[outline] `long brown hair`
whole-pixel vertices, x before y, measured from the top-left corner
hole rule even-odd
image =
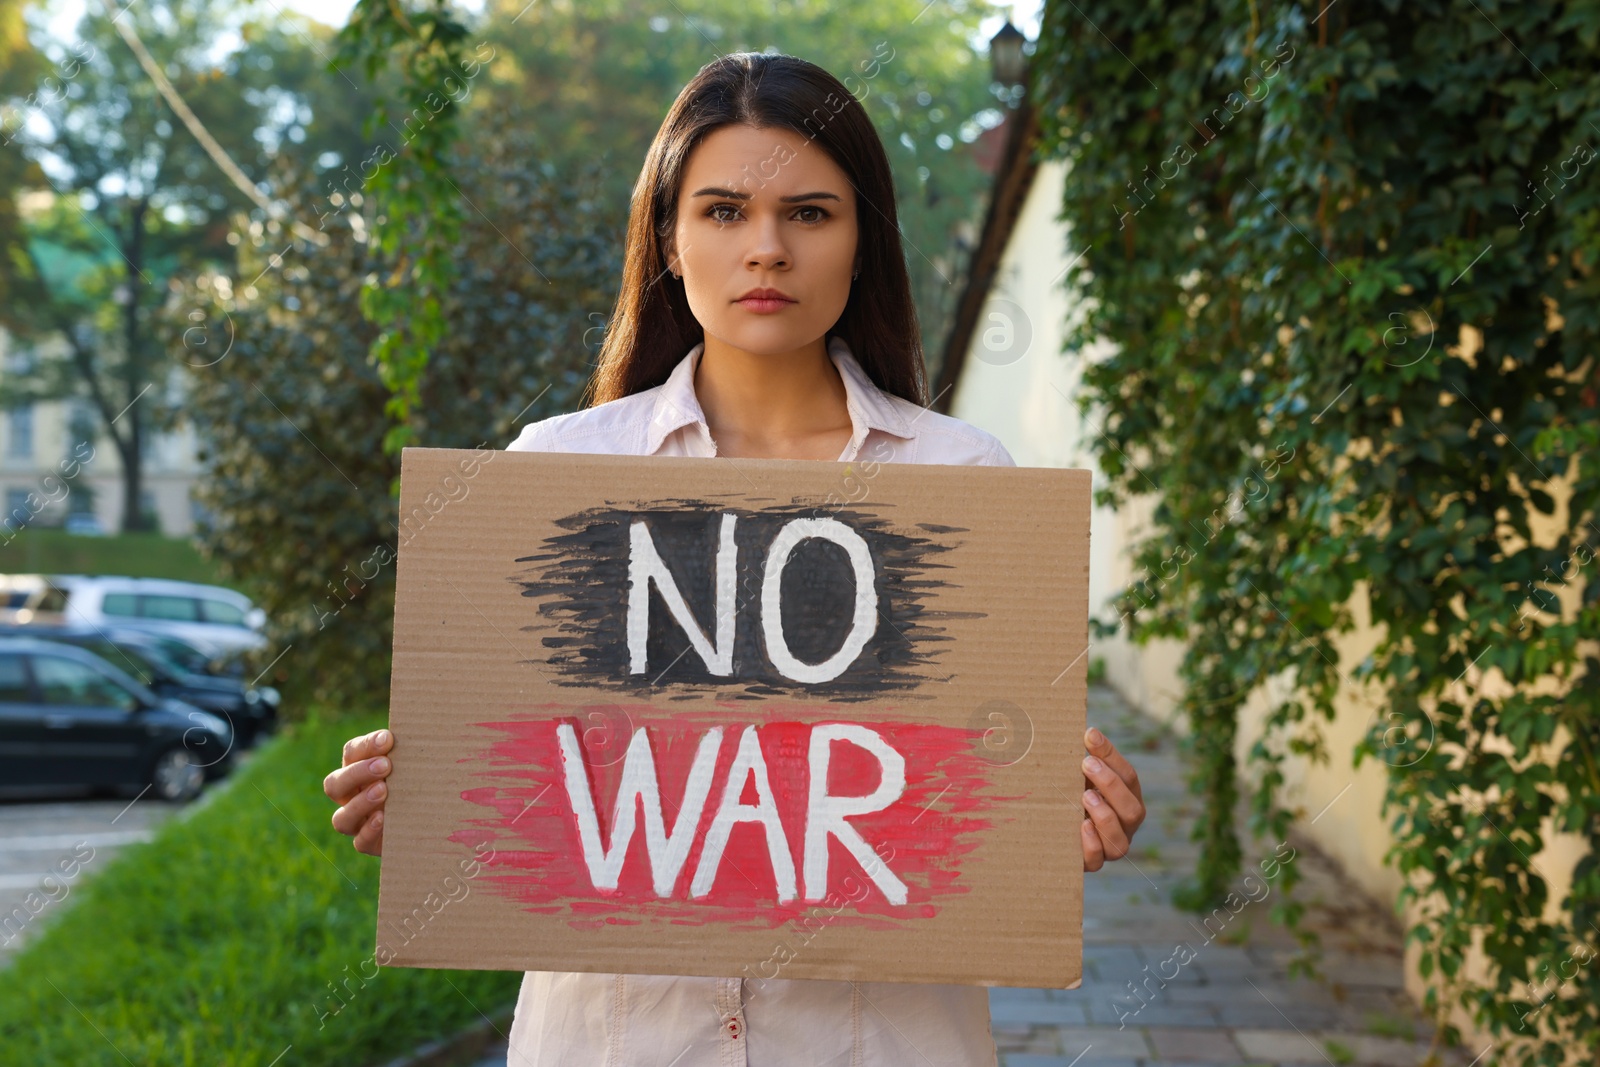
[[[584,396],[586,405],[597,405],[659,385],[692,347],[704,340],[704,330],[689,308],[682,281],[668,273],[663,244],[675,226],[682,175],[690,152],[710,132],[731,125],[789,129],[816,142],[846,174],[857,195],[859,273],[840,318],[827,333],[844,339],[864,371],[880,389],[925,406],[927,382],[920,336],[900,239],[892,175],[884,148],[864,108],[838,80],[819,66],[789,55],[746,52],[725,55],[704,66],[679,94],[652,143],[632,197],[622,284],[598,363]]]

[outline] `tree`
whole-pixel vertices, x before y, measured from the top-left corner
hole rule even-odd
[[[30,101],[44,136],[15,138],[38,164],[43,183],[60,195],[54,208],[30,226],[17,256],[0,268],[1,283],[26,297],[3,305],[0,323],[21,337],[61,336],[67,350],[63,360],[42,360],[34,374],[7,383],[11,398],[38,399],[86,393],[122,462],[124,529],[142,529],[141,489],[147,433],[161,418],[160,402],[173,369],[152,350],[147,320],[177,270],[229,256],[225,220],[253,201],[229,181],[179,120],[102,9],[91,3],[72,43],[46,42],[40,48],[56,68]],[[284,146],[295,145],[329,165],[360,150],[347,122],[314,123],[307,79],[326,80],[307,54],[322,50],[310,35],[319,29],[303,20],[265,24],[248,22],[246,4],[169,0],[128,6],[121,14],[188,105],[246,175],[265,176],[268,161]],[[335,96],[319,85],[314,100],[334,117],[362,95],[353,80]],[[214,53],[233,32],[241,33],[246,46],[216,60]]]
[[[1070,337],[1073,349],[1109,337],[1116,353],[1086,367],[1083,406],[1104,415],[1098,460],[1110,479],[1102,504],[1153,491],[1155,531],[1135,552],[1145,574],[1116,603],[1135,641],[1161,635],[1185,640],[1183,708],[1201,761],[1192,784],[1205,803],[1195,834],[1206,845],[1190,903],[1220,900],[1239,863],[1232,822],[1239,709],[1273,676],[1293,678],[1292,696],[1273,701],[1263,735],[1250,740],[1257,830],[1282,838],[1293,816],[1276,806],[1286,751],[1327,758],[1320,729],[1340,689],[1372,685],[1387,707],[1356,754],[1388,763],[1387,809],[1430,1008],[1462,1010],[1496,1037],[1495,1062],[1561,1064],[1600,1050],[1600,989],[1590,962],[1600,950],[1600,615],[1600,463],[1595,456],[1600,328],[1600,186],[1592,176],[1600,125],[1600,8],[1551,1],[1433,0],[1272,8],[1231,0],[1164,5],[1080,0],[1047,10],[1035,81],[1050,151],[1069,162],[1062,208],[1077,246],[1094,249],[1072,275],[1086,313]],[[1551,828],[1580,836],[1587,848],[1559,901],[1537,858]],[[1335,641],[1364,603],[1382,636],[1362,662],[1341,662]]]
[[[651,140],[674,96],[699,68],[724,52],[773,49],[796,55],[827,68],[865,105],[885,145],[895,176],[907,263],[921,320],[924,350],[932,357],[939,352],[966,260],[957,238],[960,224],[979,220],[990,182],[967,147],[987,127],[1000,123],[1002,107],[990,88],[989,64],[970,43],[982,19],[1003,10],[995,4],[916,0],[888,0],[872,4],[750,4],[732,0],[707,0],[681,10],[669,6],[649,18],[627,0],[529,5],[518,0],[497,0],[482,33],[496,51],[494,106],[514,109],[537,137],[542,157],[559,171],[585,159],[604,162],[602,194],[625,205]]]
[[[283,655],[274,666],[276,683],[337,712],[382,707],[388,685],[393,603],[393,565],[400,537],[391,489],[399,458],[385,450],[390,390],[367,355],[375,331],[359,314],[363,282],[371,272],[393,271],[394,260],[369,242],[374,205],[358,191],[347,201],[338,193],[326,248],[301,248],[281,269],[265,271],[248,298],[240,281],[261,274],[282,239],[260,224],[246,231],[235,273],[199,275],[176,291],[162,320],[165,344],[207,353],[216,362],[194,380],[188,412],[206,445],[208,476],[198,495],[211,516],[201,531],[209,552],[229,574],[257,591]],[[425,402],[414,414],[416,441],[429,447],[504,448],[521,424],[569,409],[580,394],[599,344],[590,313],[608,305],[622,252],[612,236],[622,220],[592,197],[599,175],[581,171],[559,183],[546,174],[529,139],[515,130],[486,124],[452,164],[463,193],[479,208],[467,218],[449,255],[461,270],[440,305],[450,329],[434,348],[418,387]],[[313,215],[320,194],[311,179],[286,173],[280,180],[302,217]],[[560,273],[546,273],[537,264],[563,263]],[[197,325],[196,309],[210,313]]]
[[[25,241],[16,198],[25,187],[42,185],[42,173],[13,143],[26,118],[26,109],[39,92],[52,93],[62,91],[59,81],[42,82],[46,64],[29,42],[22,16],[25,0],[0,0],[0,307],[23,303],[35,295],[17,284],[16,267],[25,257]],[[9,102],[20,101],[22,106]]]
[[[432,350],[446,333],[441,299],[457,275],[448,251],[458,238],[464,213],[457,188],[448,173],[447,160],[458,133],[458,99],[467,94],[483,63],[464,57],[467,28],[453,15],[451,0],[432,0],[409,13],[392,0],[358,0],[339,36],[341,60],[359,61],[371,76],[388,69],[391,59],[400,70],[399,103],[406,114],[400,127],[382,102],[368,121],[369,132],[387,124],[402,140],[398,163],[390,146],[382,144],[371,175],[362,174],[364,194],[376,200],[374,246],[396,262],[393,271],[370,275],[362,290],[361,310],[378,329],[372,348],[372,359],[390,393],[388,410],[393,422],[384,439],[384,451],[397,454],[414,434],[413,415],[420,402],[419,386]]]
[[[368,278],[361,310],[378,328],[372,356],[391,392],[388,450],[397,451],[413,436],[419,384],[432,348],[446,332],[438,294],[449,286],[454,265],[446,253],[466,212],[444,160],[463,123],[457,104],[472,96],[478,73],[497,57],[509,83],[477,103],[515,111],[539,136],[540,155],[559,172],[598,158],[609,163],[600,172],[605,194],[623,204],[667,103],[700,66],[721,52],[779,45],[791,52],[820,58],[836,67],[847,88],[875,113],[902,191],[900,217],[925,351],[938,352],[966,249],[959,243],[958,224],[975,220],[985,179],[971,154],[951,151],[1001,119],[968,39],[994,5],[896,0],[867,9],[821,6],[777,12],[722,0],[697,6],[696,16],[639,18],[636,6],[616,0],[578,6],[499,3],[481,23],[485,39],[468,56],[469,29],[449,0],[359,0],[340,34],[341,60],[361,61],[370,75],[395,64],[400,70],[400,121],[381,106],[367,129],[397,134],[405,147],[383,157],[364,187],[380,204],[376,242],[399,262],[396,271]]]

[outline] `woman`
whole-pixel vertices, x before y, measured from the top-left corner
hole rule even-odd
[[[1015,466],[996,437],[926,408],[926,382],[887,158],[864,109],[834,77],[812,64],[784,55],[745,53],[725,56],[704,67],[679,95],[652,144],[633,196],[622,290],[584,409],[526,426],[513,450],[849,461],[863,455],[886,461]],[[519,1067],[879,1064],[992,1065],[996,1059],[984,987],[531,972],[525,976],[511,1032],[511,1063]],[[1089,730],[1082,837],[1086,871],[1123,856],[1145,813],[1136,773],[1109,741]],[[391,732],[382,730],[346,744],[342,768],[325,779],[326,794],[340,806],[332,822],[362,852],[380,856]]]

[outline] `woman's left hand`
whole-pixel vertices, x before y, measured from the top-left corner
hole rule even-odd
[[[1083,796],[1085,815],[1081,828],[1084,871],[1098,871],[1107,860],[1121,859],[1130,851],[1132,837],[1144,820],[1146,813],[1137,773],[1129,762],[1098,729],[1091,727],[1085,733],[1087,755],[1083,763],[1085,790]]]

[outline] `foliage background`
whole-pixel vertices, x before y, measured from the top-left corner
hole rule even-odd
[[[373,706],[386,695],[393,565],[368,582],[373,560],[392,560],[395,461],[384,456],[402,442],[439,447],[504,446],[521,424],[574,408],[614,305],[629,195],[650,140],[681,85],[719,52],[777,47],[822,62],[867,103],[895,167],[908,257],[927,339],[939,338],[963,253],[962,224],[975,220],[987,181],[969,146],[997,118],[987,65],[970,41],[992,4],[897,1],[857,11],[825,5],[779,10],[711,0],[693,13],[642,18],[630,3],[493,5],[469,28],[439,4],[420,4],[401,20],[388,5],[359,4],[332,60],[343,78],[375,78],[387,87],[364,129],[367,157],[328,168],[290,157],[268,177],[299,218],[334,237],[327,249],[291,240],[277,223],[240,219],[238,263],[221,263],[174,286],[163,317],[162,342],[191,378],[188,413],[207,446],[206,542],[230,578],[258,590],[275,628],[275,682],[323,701]],[[445,83],[464,58],[488,56],[471,78]]]
[[[273,680],[301,703],[314,696],[335,706],[371,708],[386,706],[396,543],[395,504],[388,491],[399,461],[382,448],[389,392],[367,357],[372,333],[358,310],[363,279],[386,267],[368,241],[370,201],[354,199],[323,207],[329,246],[299,245],[274,268],[269,259],[286,244],[272,224],[251,224],[239,273],[261,277],[240,291],[225,273],[203,275],[174,291],[164,318],[164,343],[195,366],[188,412],[205,442],[209,476],[199,487],[200,500],[213,517],[203,537],[225,574],[254,588],[275,629]],[[451,252],[458,275],[441,304],[450,329],[435,350],[419,385],[425,403],[416,415],[420,442],[431,447],[504,448],[521,424],[572,408],[599,343],[588,314],[606,306],[620,263],[614,207],[593,199],[594,179],[579,172],[571,182],[554,180],[521,130],[507,128],[482,130],[456,166],[457,182],[479,210],[466,219]],[[300,186],[295,216],[317,218],[317,191]]]
[[[151,324],[171,279],[232,256],[227,240],[230,217],[252,201],[222,173],[158,91],[100,3],[74,7],[58,2],[37,5],[26,14],[28,49],[18,70],[35,72],[32,86],[8,73],[0,81],[0,115],[7,133],[0,178],[0,323],[14,337],[18,354],[0,384],[0,402],[9,405],[79,397],[93,414],[83,432],[104,440],[123,468],[123,529],[148,529],[152,521],[140,504],[150,438],[180,419],[181,373],[153,343]],[[321,164],[360,152],[359,115],[371,106],[372,92],[322,72],[318,26],[242,0],[169,0],[131,5],[116,24],[136,36],[219,145],[251,181],[264,182],[271,161],[288,152]],[[20,187],[57,194],[49,207],[9,227],[4,199]],[[48,22],[76,14],[73,40],[60,39]]]
[[[140,31],[184,92],[210,122],[251,177],[328,243],[301,240],[242,205],[204,161],[183,171],[206,210],[161,220],[164,255],[150,285],[148,369],[182,381],[183,413],[204,443],[201,536],[223,579],[247,588],[270,615],[274,643],[261,664],[297,718],[211,806],[123,854],[0,980],[0,1047],[32,1062],[121,1062],[117,1049],[166,1062],[272,1063],[286,1044],[313,1062],[394,1054],[461,1025],[514,997],[516,974],[388,971],[328,1028],[316,1016],[370,939],[377,867],[332,830],[320,784],[344,737],[379,726],[388,686],[393,567],[371,563],[394,558],[396,457],[387,451],[397,387],[417,389],[399,413],[410,442],[434,447],[504,447],[522,424],[574,408],[615,298],[628,193],[649,139],[682,81],[735,39],[778,44],[846,73],[888,39],[897,55],[867,96],[899,174],[913,275],[930,338],[961,254],[953,231],[980,208],[983,180],[967,154],[986,107],[987,67],[969,53],[979,5],[894,3],[854,15],[825,5],[758,15],[728,2],[648,31],[621,5],[538,5],[539,26],[510,27],[521,6],[493,5],[478,37],[508,55],[474,84],[471,98],[407,149],[432,158],[396,157],[374,186],[367,163],[379,144],[401,145],[409,103],[428,95],[436,68],[349,62],[408,45],[380,36],[328,69],[335,42],[319,26],[281,25],[286,58],[262,64],[260,48],[219,68],[170,57],[155,26]],[[55,210],[35,218],[31,238],[84,256],[85,269],[59,286],[71,320],[106,327],[91,337],[115,374],[128,366],[114,332],[117,247],[97,240],[87,215],[95,203],[63,185]],[[403,330],[416,293],[437,296],[440,335],[421,334],[427,358],[401,361],[404,382],[372,363],[378,309],[361,298],[389,280]],[[226,93],[276,90],[302,128],[254,151],[260,115]],[[578,76],[555,61],[578,56],[594,31],[607,43]],[[65,1012],[44,977],[68,992],[110,1039]],[[420,278],[407,272],[442,237],[444,269]],[[43,336],[64,320],[21,317],[38,302],[8,325]],[[0,283],[39,281],[12,260]],[[150,87],[133,73],[123,89],[144,98]],[[151,125],[173,120],[155,104],[143,116]],[[389,106],[382,119],[366,123],[376,96]],[[83,387],[64,376],[38,385]]]
[[[648,146],[676,94],[697,71],[721,52],[774,50],[796,55],[827,68],[864,104],[889,154],[899,199],[899,219],[926,351],[936,361],[962,279],[968,224],[978,222],[990,184],[969,146],[983,131],[1001,122],[1000,103],[991,90],[989,60],[971,44],[982,19],[1010,8],[985,0],[883,0],[870,4],[745,3],[740,0],[710,0],[648,12],[631,0],[539,3],[494,0],[482,34],[502,58],[495,70],[499,99],[539,132],[544,157],[561,171],[580,161],[599,161],[603,196],[626,204]],[[930,382],[939,368],[929,365]]]
[[[1342,687],[1374,687],[1388,707],[1360,751],[1390,765],[1387,795],[1410,930],[1436,1013],[1455,1007],[1507,1044],[1504,1062],[1553,1064],[1600,1049],[1600,982],[1573,962],[1595,958],[1600,897],[1600,686],[1596,431],[1600,197],[1592,151],[1600,141],[1600,7],[1590,3],[1429,0],[1323,4],[1083,2],[1048,5],[1033,79],[1050,153],[1070,161],[1062,212],[1086,256],[1072,279],[1089,300],[1068,346],[1111,338],[1116,354],[1086,370],[1083,407],[1104,414],[1097,459],[1111,480],[1105,499],[1154,494],[1154,534],[1137,549],[1138,581],[1117,602],[1134,639],[1183,638],[1183,706],[1202,765],[1193,783],[1206,808],[1195,832],[1206,848],[1189,904],[1220,899],[1240,860],[1230,816],[1241,785],[1235,758],[1240,707],[1273,676],[1293,679],[1293,697],[1272,707],[1265,735],[1247,741],[1257,832],[1283,835],[1293,814],[1274,805],[1286,752],[1331,759],[1318,730]],[[1578,835],[1588,846],[1564,893],[1550,897],[1567,873],[1544,870],[1540,847],[1556,831]],[[1354,626],[1353,604],[1365,608],[1383,636],[1364,661],[1340,662],[1332,637]],[[1485,974],[1464,964],[1473,951],[1489,964]]]
[[[1072,344],[1110,337],[1119,350],[1087,373],[1085,405],[1105,414],[1099,459],[1115,499],[1154,492],[1156,533],[1136,554],[1146,576],[1117,605],[1134,638],[1181,637],[1205,856],[1187,901],[1215,901],[1240,863],[1229,815],[1242,788],[1252,794],[1258,831],[1282,836],[1294,814],[1275,805],[1287,753],[1334,759],[1319,733],[1341,691],[1371,686],[1389,706],[1359,754],[1383,759],[1411,932],[1436,1011],[1460,1008],[1530,1063],[1594,1054],[1600,1041],[1600,982],[1560,980],[1600,949],[1600,635],[1597,308],[1600,7],[1591,0],[1341,0],[1335,3],[1051,1],[1033,70],[1048,152],[1072,160],[1062,212],[1086,254],[1072,280],[1090,299]],[[255,217],[184,136],[97,15],[82,28],[115,63],[89,70],[58,112],[57,142],[0,154],[0,315],[18,334],[70,333],[101,362],[34,381],[34,390],[82,390],[99,373],[125,391],[184,375],[193,422],[208,444],[207,544],[229,578],[255,590],[277,625],[273,677],[297,707],[314,694],[343,710],[382,706],[387,684],[392,569],[358,579],[394,542],[392,420],[421,445],[503,445],[519,425],[572,407],[612,305],[626,198],[649,139],[680,85],[719,50],[774,47],[813,59],[860,85],[893,161],[926,349],[939,337],[986,181],[964,148],[1000,116],[969,37],[993,4],[904,0],[861,6],[708,2],[642,19],[622,0],[493,1],[469,35],[499,56],[472,94],[371,189],[344,178],[397,123],[361,127],[375,103],[426,100],[437,65],[327,65],[331,33],[300,21],[250,23],[248,53],[219,64],[206,49],[247,4],[139,3],[144,40],[248,173],[331,239],[320,248]],[[46,67],[21,36],[17,0],[0,0],[0,101],[14,109]],[[1270,679],[1296,683],[1260,738],[1239,737],[1238,711]],[[1332,640],[1367,612],[1383,629],[1370,657],[1342,663]],[[373,366],[374,319],[416,341],[395,373]],[[25,222],[15,212],[17,190],[48,185],[65,194],[54,209]],[[1572,872],[1545,869],[1553,833],[1576,835],[1588,848]],[[129,315],[117,287],[135,232],[142,234]],[[350,55],[380,60],[405,40],[379,33]],[[364,3],[364,9],[449,11],[447,3]],[[47,178],[37,161],[52,153],[79,166]],[[866,78],[879,41],[896,57]]]

